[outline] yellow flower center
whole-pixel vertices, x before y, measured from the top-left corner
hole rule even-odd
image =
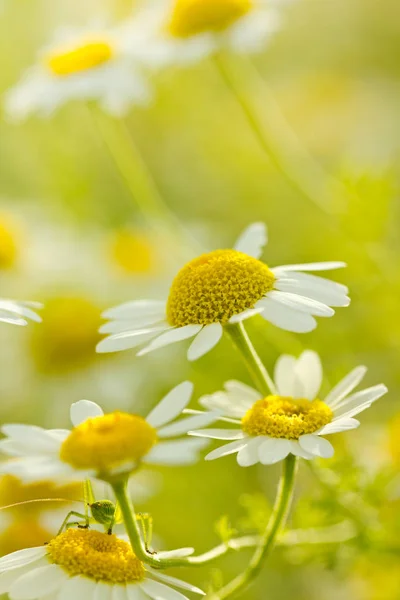
[[[156,430],[147,423],[142,417],[119,412],[115,412],[102,416],[89,419],[73,429],[61,446],[60,459],[78,469],[94,469],[100,473],[108,473],[113,470],[125,467],[129,470],[133,469],[143,456],[148,453],[157,440]]]
[[[397,415],[391,422],[389,426],[389,450],[392,457],[394,461],[397,465],[400,465],[400,415]]]
[[[306,399],[297,399],[272,395],[258,401],[253,406],[245,415],[242,420],[242,430],[250,436],[266,436],[296,440],[303,435],[313,433],[331,421],[333,414],[330,408],[323,402],[317,399],[310,401]]]
[[[143,580],[145,575],[145,569],[143,564],[134,554],[129,544],[114,535],[110,535],[96,531],[77,529],[70,529],[56,537],[47,545],[48,558],[51,562],[60,566],[71,576],[84,576],[93,580],[113,584],[126,584]]]
[[[178,37],[187,37],[209,31],[216,32],[224,30],[251,10],[253,4],[253,0],[176,0],[169,26],[169,30],[172,35]]]
[[[53,534],[46,529],[34,518],[28,518],[22,515],[22,510],[19,518],[14,520],[11,524],[5,527],[3,526],[0,535],[0,557],[19,550],[43,545]]]
[[[155,249],[149,238],[142,233],[128,230],[119,230],[116,234],[112,242],[112,251],[113,257],[118,265],[126,272],[130,274],[146,274],[152,272],[155,267]]]
[[[59,76],[66,76],[71,75],[97,67],[109,61],[113,56],[114,52],[112,47],[108,41],[104,40],[93,40],[72,48],[67,48],[53,53],[46,57],[45,61],[48,67],[53,74]]]
[[[2,221],[0,224],[0,269],[11,269],[15,264],[18,257],[18,250],[16,236],[16,230],[13,225],[6,216],[4,219],[2,216]]]
[[[215,322],[226,323],[231,317],[251,308],[269,291],[273,288],[275,278],[273,274],[264,263],[236,250],[218,250],[199,257],[190,262],[181,269],[172,284],[167,304],[167,317],[170,324],[179,327],[191,324],[198,324],[207,325]]]

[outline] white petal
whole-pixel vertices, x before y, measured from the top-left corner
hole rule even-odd
[[[324,458],[331,458],[334,453],[334,449],[330,442],[323,438],[313,434],[307,434],[309,435],[304,435],[299,438],[299,443],[302,448],[307,452],[316,456]]]
[[[258,391],[251,387],[237,380],[230,380],[224,383],[224,387],[227,392],[237,395],[253,403],[260,399],[262,395]]]
[[[242,439],[246,437],[242,430],[238,429],[202,429],[204,430],[190,431],[189,435],[196,437],[205,437],[210,439],[227,440],[237,440]]]
[[[221,323],[213,323],[206,326],[199,332],[190,346],[187,355],[188,360],[192,361],[196,360],[210,351],[220,340],[223,333],[223,329]]]
[[[122,320],[116,320],[110,321],[102,325],[99,329],[99,333],[106,334],[114,334],[137,330],[155,326],[161,326],[162,323],[167,329],[168,325],[164,319],[158,315],[154,316],[142,317],[136,319]]]
[[[107,337],[98,343],[96,347],[96,353],[104,353],[121,351],[131,349],[136,347],[151,340],[160,333],[165,332],[167,327],[163,325],[155,327],[151,327],[117,334]],[[167,330],[172,331],[173,329]]]
[[[208,461],[223,457],[234,453],[238,452],[248,444],[251,438],[246,437],[245,439],[232,442],[224,445],[211,452],[205,456],[205,460]]]
[[[302,397],[312,400],[316,398],[322,384],[323,374],[320,358],[316,352],[307,350],[302,353],[296,363],[295,369],[298,377],[300,378],[302,385]]]
[[[99,405],[94,402],[87,400],[81,400],[77,402],[72,404],[70,410],[70,417],[72,424],[76,427],[88,419],[103,416],[104,412]]]
[[[62,586],[69,576],[58,565],[52,564],[34,569],[23,575],[12,584],[9,591],[10,600],[33,600],[51,593]]]
[[[157,552],[157,556],[164,559],[173,558],[185,557],[193,555],[195,551],[195,549],[190,547],[185,547],[187,548],[180,548],[168,551],[161,551]]]
[[[184,434],[201,427],[204,427],[212,423],[218,419],[218,414],[209,412],[207,413],[203,413],[186,418],[168,425],[157,431],[157,434],[159,438],[171,437]]]
[[[284,396],[294,396],[294,380],[296,375],[295,372],[296,359],[294,356],[283,354],[276,360],[274,371],[274,381],[279,395]]]
[[[290,453],[301,458],[308,460],[314,459],[314,455],[310,453],[305,451],[300,445],[298,441],[294,440],[289,440],[290,449]]]
[[[357,420],[352,418],[339,418],[338,420],[330,423],[326,425],[320,429],[316,432],[319,435],[325,435],[342,432],[355,429],[359,427],[361,423]]]
[[[259,461],[259,457],[258,450],[264,439],[259,437],[250,440],[243,448],[239,450],[237,457],[237,461],[240,466],[245,467],[253,466],[255,464]]]
[[[118,584],[114,584],[112,588],[112,600],[128,600],[127,592],[126,587],[125,585]]]
[[[328,262],[322,262],[299,264],[295,264],[279,266],[274,268],[273,271],[319,271],[332,270],[345,267],[348,265],[344,262],[338,261],[330,261]]]
[[[156,570],[152,569],[150,570],[154,577],[163,582],[182,589],[187,590],[200,595],[206,595],[201,589],[182,580],[171,576],[166,575]]]
[[[96,581],[80,576],[75,576],[77,577],[70,578],[64,583],[58,596],[57,600],[93,600],[97,587]]]
[[[148,464],[167,465],[182,465],[193,464],[199,459],[198,455],[199,451],[203,449],[208,444],[207,440],[201,439],[182,439],[182,440],[163,442],[156,444],[144,458],[143,461]]]
[[[143,591],[141,589],[139,585],[140,584],[128,584],[126,589],[127,591],[128,600],[148,600],[149,596]]]
[[[327,405],[329,405],[332,409],[339,404],[340,401],[345,397],[361,382],[365,375],[367,371],[367,367],[363,366],[359,366],[354,369],[337,384],[330,392],[326,397],[324,401]]]
[[[16,551],[10,554],[8,554],[0,558],[0,571],[4,571],[21,567],[34,562],[38,560],[47,554],[46,548],[43,545],[38,547],[30,548]]]
[[[325,304],[298,294],[275,290],[273,290],[268,293],[268,298],[272,299],[290,308],[315,316],[326,317],[330,317],[334,315],[335,311]]]
[[[248,309],[242,312],[232,316],[229,320],[229,323],[233,324],[242,322],[243,321],[247,319],[262,313],[263,311],[262,307],[258,308],[256,308]]]
[[[262,255],[263,249],[268,240],[267,228],[265,224],[261,222],[256,222],[247,227],[242,233],[236,242],[234,248],[238,251],[242,252],[257,259]]]
[[[125,303],[107,310],[102,313],[102,317],[108,319],[126,319],[135,318],[139,315],[146,317],[150,315],[161,315],[162,319],[166,310],[164,301],[150,300],[139,300]]]
[[[377,385],[366,389],[351,395],[341,401],[336,407],[334,411],[334,421],[339,417],[344,417],[342,416],[350,417],[355,415],[367,408],[374,402],[381,397],[388,391],[386,386],[382,384]]]
[[[189,404],[191,396],[193,392],[193,384],[186,380],[174,388],[160,401],[147,417],[147,422],[154,427],[157,428],[171,421],[182,413],[183,409]]]
[[[1,429],[2,433],[10,438],[11,440],[19,443],[21,447],[25,448],[26,453],[47,454],[58,452],[60,444],[59,439],[51,434],[51,430],[46,430],[40,427],[28,425],[12,424],[6,424]]]
[[[277,278],[274,285],[274,289],[301,295],[321,302],[329,306],[338,307],[347,307],[350,303],[350,298],[347,296],[348,288],[336,282],[316,276],[304,273],[293,273],[287,274]]]
[[[154,600],[187,600],[187,597],[175,590],[161,583],[148,579],[143,581],[139,584],[142,589]]]
[[[283,305],[267,296],[259,304],[263,306],[265,310],[261,314],[264,318],[272,323],[276,326],[288,331],[299,333],[305,333],[311,331],[316,328],[317,324],[315,320],[312,316],[293,309]]]
[[[284,439],[272,438],[264,438],[258,450],[259,459],[261,463],[265,465],[274,464],[284,459],[288,455],[290,451],[290,447],[289,440]]]
[[[90,600],[112,600],[112,585],[109,585],[102,582],[98,582],[94,591],[93,598]]]
[[[241,419],[252,406],[253,402],[243,397],[239,399],[239,396],[233,396],[237,402],[233,403],[232,400],[232,395],[222,392],[217,392],[213,394],[201,397],[199,400],[200,405],[211,411],[218,411],[224,415]]]
[[[170,329],[166,332],[162,334],[154,340],[146,347],[138,353],[138,356],[141,356],[150,352],[157,349],[164,347],[177,342],[193,337],[199,333],[202,328],[202,325],[185,325],[187,326]]]
[[[25,566],[13,569],[6,571],[0,573],[0,595],[8,593],[8,591],[17,579],[27,572],[31,570],[32,567],[29,565],[25,565]]]

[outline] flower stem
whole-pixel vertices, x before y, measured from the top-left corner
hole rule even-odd
[[[260,392],[265,395],[275,394],[276,392],[275,386],[273,381],[267,370],[261,361],[246,331],[242,322],[238,323],[225,325],[225,328],[236,347],[240,352],[253,379],[255,384]]]
[[[248,586],[257,576],[262,568],[265,561],[271,552],[276,542],[278,535],[285,523],[289,512],[293,494],[294,485],[297,463],[297,457],[290,455],[285,459],[283,466],[283,470],[275,502],[274,508],[265,532],[260,541],[246,569],[239,575],[229,583],[217,592],[209,596],[209,600],[223,600],[238,593]]]
[[[183,249],[183,255],[187,249],[198,246],[198,244],[180,222],[165,202],[151,174],[124,121],[110,117],[91,104],[91,112],[94,118],[97,128],[101,135],[102,139],[112,158],[134,201],[137,208],[148,224],[158,234],[165,235],[165,228],[169,232],[171,239],[175,240],[175,247]]]

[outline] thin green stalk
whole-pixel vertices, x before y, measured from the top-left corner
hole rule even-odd
[[[275,394],[276,391],[274,383],[267,370],[261,361],[246,331],[242,322],[235,324],[230,324],[226,326],[226,330],[230,336],[234,344],[240,352],[252,377],[254,382],[261,394],[266,395]]]
[[[165,230],[178,242],[177,246],[182,246],[183,250],[198,246],[197,243],[169,208],[161,194],[155,181],[132,137],[124,121],[110,117],[91,104],[90,108],[95,121],[98,131],[131,195],[137,208],[150,227],[157,233],[165,235]]]
[[[257,577],[263,566],[265,561],[270,554],[276,542],[279,533],[284,526],[289,512],[293,494],[294,485],[297,463],[297,458],[290,454],[285,460],[283,464],[283,470],[272,514],[265,532],[261,538],[261,540],[246,569],[238,576],[217,592],[210,595],[208,600],[223,600],[238,593],[244,589]]]

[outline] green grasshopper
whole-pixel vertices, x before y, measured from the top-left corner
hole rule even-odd
[[[82,529],[89,529],[91,524],[99,524],[104,526],[105,533],[111,536],[114,526],[123,522],[122,515],[119,506],[108,499],[95,500],[93,489],[90,481],[86,480],[83,485],[84,499],[77,502],[83,502],[85,512],[81,513],[73,510],[68,513],[62,523],[57,535],[70,528],[75,527]],[[136,513],[135,516],[141,527],[146,550],[151,553],[149,548],[151,543],[153,528],[153,521],[150,513]],[[38,502],[72,502],[70,500],[59,498],[46,498],[26,501],[13,504],[8,506],[0,507],[0,510],[26,504]],[[71,517],[77,517],[79,520],[70,521]]]

